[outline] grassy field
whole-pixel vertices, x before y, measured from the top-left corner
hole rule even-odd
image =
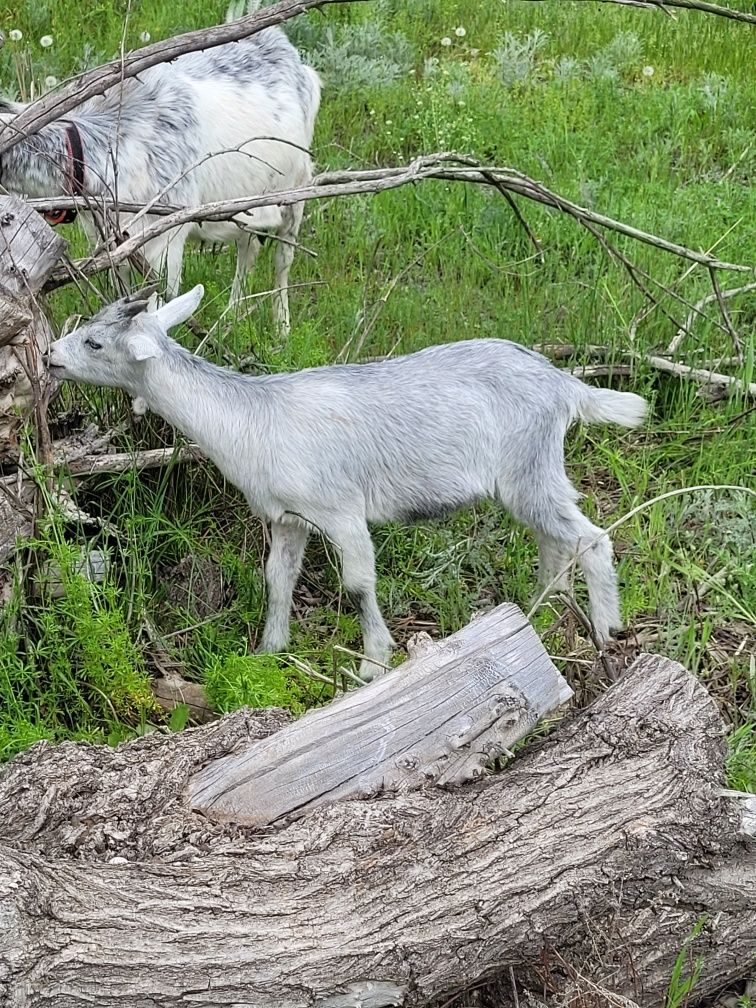
[[[421,153],[453,149],[527,173],[570,199],[668,238],[738,263],[756,264],[756,144],[752,33],[748,27],[693,12],[666,15],[598,3],[443,0],[379,0],[314,13],[291,24],[290,35],[324,76],[324,93],[314,152],[320,169],[402,163]],[[170,664],[205,685],[220,710],[244,703],[286,703],[299,709],[328,695],[283,658],[250,658],[264,608],[262,528],[210,465],[178,466],[147,474],[104,477],[82,484],[77,499],[103,526],[76,529],[53,520],[41,528],[33,552],[41,569],[50,558],[62,568],[68,592],[56,601],[26,585],[4,610],[0,652],[0,756],[7,757],[39,738],[121,739],[165,720],[152,705],[147,676]],[[573,364],[590,363],[596,344],[608,363],[627,350],[663,352],[676,327],[657,309],[632,328],[645,300],[623,271],[575,221],[527,203],[520,206],[546,250],[542,265],[502,197],[456,183],[429,182],[387,194],[308,204],[301,240],[317,257],[298,256],[292,275],[293,333],[286,343],[274,337],[268,301],[239,323],[214,326],[225,304],[233,270],[231,254],[189,256],[184,286],[201,281],[209,288],[199,321],[212,333],[201,351],[219,362],[274,371],[331,362],[357,345],[363,358],[477,336],[502,336],[527,344],[574,344]],[[628,634],[616,653],[625,662],[643,649],[665,653],[684,663],[709,685],[731,725],[731,782],[756,789],[756,552],[753,499],[744,492],[711,489],[669,498],[643,509],[615,532]],[[754,486],[756,415],[743,397],[712,399],[691,382],[661,375],[640,362],[616,385],[648,396],[653,411],[647,428],[631,433],[605,428],[577,429],[569,436],[567,465],[592,517],[605,526],[657,495],[689,486]],[[444,636],[465,624],[476,609],[509,599],[527,607],[535,585],[535,543],[495,507],[484,505],[441,522],[376,530],[380,600],[398,642],[419,628]],[[154,40],[224,19],[225,2],[188,0],[183,5],[45,0],[3,12],[3,27],[24,33],[0,50],[2,90],[24,96],[70,74],[139,45],[144,32]],[[358,628],[324,544],[313,542],[297,594],[292,652],[329,678],[350,660],[334,646],[359,646]],[[137,448],[174,442],[174,433],[155,416],[133,425],[125,396],[67,387],[55,405],[59,431],[90,422],[123,429],[116,443]],[[603,688],[601,667],[584,632],[558,608],[542,608],[536,621],[548,648],[585,702]],[[668,254],[622,239],[618,246],[652,276],[692,302],[709,292],[708,277]],[[704,319],[680,347],[679,360],[702,366],[732,354],[730,339]],[[74,573],[79,542],[109,551],[111,566],[107,583],[95,588]],[[731,316],[746,345],[745,377],[753,381],[755,298],[732,300]],[[50,304],[57,320],[97,307],[64,290]],[[264,255],[249,289],[264,290],[273,282],[270,256]],[[679,320],[688,310],[662,292],[664,307]]]

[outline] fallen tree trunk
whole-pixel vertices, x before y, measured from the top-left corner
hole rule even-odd
[[[562,725],[503,775],[450,791],[436,789],[321,807],[283,830],[255,830],[209,820],[191,809],[182,793],[200,765],[264,737],[287,719],[274,712],[241,713],[181,735],[147,737],[112,750],[80,745],[39,745],[9,765],[0,779],[0,1003],[19,1008],[210,1006],[370,1006],[423,1004],[515,970],[520,977],[537,970],[557,990],[567,961],[581,966],[604,949],[604,986],[645,1006],[662,1005],[675,956],[701,916],[708,919],[693,951],[704,959],[695,995],[717,988],[750,968],[756,924],[756,860],[741,836],[737,804],[722,795],[723,730],[715,704],[694,678],[668,659],[646,656],[600,700]]]

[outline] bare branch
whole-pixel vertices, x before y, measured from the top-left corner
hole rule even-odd
[[[702,310],[706,305],[715,301],[719,302],[725,299],[730,299],[739,295],[756,291],[756,281],[739,287],[721,291],[714,290],[691,307],[691,311],[684,324],[676,334],[666,349],[668,355],[675,353],[684,339],[685,335],[689,334],[696,315],[705,317]]]
[[[695,368],[660,357],[652,355],[639,355],[637,359],[646,361],[652,368],[684,378],[690,379],[705,385],[715,385],[726,387],[735,392],[740,392],[748,396],[756,396],[756,383],[743,380],[732,376],[701,368]]]
[[[158,467],[180,461],[197,461],[206,458],[197,446],[189,444],[155,449],[109,454],[94,454],[70,460],[66,466],[67,472],[73,476],[81,477]]]
[[[756,24],[756,15],[728,7],[706,2],[702,0],[598,0],[601,2],[650,9],[656,9],[669,14],[668,8],[675,8],[688,9],[716,15],[745,23]]]
[[[709,272],[714,293],[721,312],[722,317],[732,340],[736,354],[742,359],[742,343],[732,323],[716,274],[716,270],[710,267]]]
[[[472,159],[457,154],[441,152],[417,158],[408,165],[362,171],[327,172],[316,177],[310,186],[274,193],[175,209],[152,207],[149,213],[161,219],[154,220],[139,233],[131,236],[116,247],[90,256],[73,264],[85,276],[121,264],[134,255],[143,245],[166,231],[192,221],[226,220],[260,207],[274,205],[281,206],[331,197],[382,192],[427,179],[458,181],[490,186],[500,191],[506,190],[567,214],[583,225],[594,225],[632,238],[710,269],[752,272],[748,266],[721,261],[708,254],[677,244],[576,204],[514,169],[482,167]],[[75,206],[82,209],[82,201],[74,198],[31,201],[35,208]],[[70,267],[62,267],[50,276],[47,290],[70,281]],[[143,208],[135,204],[121,204],[119,209],[124,212],[138,212]]]

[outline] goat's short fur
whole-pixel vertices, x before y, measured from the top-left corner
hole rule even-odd
[[[67,122],[76,124],[83,148],[85,195],[105,195],[124,202],[190,206],[308,185],[313,170],[309,153],[320,96],[319,78],[301,59],[280,28],[271,28],[239,42],[181,56],[172,62],[159,64],[86,102],[66,117],[21,140],[2,157],[0,182],[10,192],[35,197],[69,195],[70,177],[66,138]],[[232,292],[232,304],[242,299],[245,279],[259,253],[260,243],[253,231],[276,234],[274,315],[282,330],[289,330],[287,283],[303,211],[301,203],[283,207],[269,206],[238,215],[236,220],[188,224],[149,241],[141,250],[154,270],[165,269],[168,298],[178,294],[185,243],[188,239],[237,244],[237,266]],[[13,117],[26,106],[0,101],[0,124],[12,129]],[[157,218],[148,216],[133,224],[133,215],[121,214],[118,226],[131,234]],[[96,235],[90,214],[81,219],[92,240]]]
[[[329,366],[273,376],[250,377],[217,367],[187,352],[167,335],[168,328],[188,318],[203,296],[200,286],[157,310],[149,313],[143,300],[122,300],[103,309],[91,322],[51,345],[49,365],[60,377],[126,389],[194,440],[245,495],[253,512],[271,523],[271,547],[266,566],[268,614],[259,649],[278,652],[287,646],[292,593],[310,531],[319,530],[339,549],[344,586],[359,612],[364,638],[363,676],[388,661],[393,642],[377,603],[373,546],[367,524],[435,516],[485,498],[497,498],[514,517],[534,530],[540,549],[540,583],[563,589],[565,573],[575,557],[585,574],[595,630],[602,641],[621,623],[611,545],[606,534],[587,519],[575,504],[578,497],[564,470],[563,439],[574,419],[638,426],[647,406],[638,395],[589,387],[533,351],[503,339],[474,340],[431,347],[409,355],[375,363]]]

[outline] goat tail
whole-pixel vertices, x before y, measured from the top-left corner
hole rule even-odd
[[[647,401],[635,393],[619,392],[611,389],[586,387],[588,393],[577,405],[577,415],[584,421],[590,423],[614,423],[624,427],[633,428],[640,426],[646,417],[648,406]]]

